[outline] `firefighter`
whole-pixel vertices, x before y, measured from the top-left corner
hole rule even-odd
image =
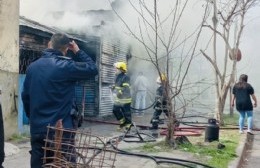
[[[159,119],[160,116],[163,111],[168,118],[168,109],[167,104],[168,106],[167,99],[165,92],[165,89],[164,85],[167,79],[165,75],[163,74],[162,74],[160,79],[160,76],[159,76],[156,81],[159,86],[156,91],[156,96],[155,100],[156,102],[154,106],[154,113],[152,119],[151,118],[152,129],[158,129]]]
[[[115,85],[112,88],[114,99],[113,113],[118,121],[119,121],[120,125],[118,129],[120,130],[124,128],[125,127],[126,129],[129,128],[132,122],[131,111],[130,106],[131,108],[131,100],[130,83],[130,79],[126,74],[127,70],[127,66],[125,62],[117,62],[113,65],[116,69]]]

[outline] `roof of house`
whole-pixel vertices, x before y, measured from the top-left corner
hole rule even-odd
[[[33,32],[34,31],[38,32],[36,31],[40,31],[50,34],[61,33],[66,34],[69,38],[77,40],[84,42],[89,42],[85,39],[81,38],[77,35],[73,35],[66,32],[56,27],[54,27],[48,26],[32,20],[27,18],[23,16],[20,16],[19,23],[19,25],[24,27],[31,28],[29,29]]]

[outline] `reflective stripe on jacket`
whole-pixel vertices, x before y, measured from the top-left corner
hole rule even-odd
[[[126,74],[122,72],[123,73],[118,74],[115,79],[115,87],[114,92],[116,96],[114,102],[115,100],[115,104],[124,104],[131,103],[132,99],[131,98],[130,83],[130,79]]]
[[[158,87],[156,91],[156,102],[154,106],[154,109],[157,110],[168,110],[168,103],[167,99],[165,95],[165,91],[163,86],[162,85]]]

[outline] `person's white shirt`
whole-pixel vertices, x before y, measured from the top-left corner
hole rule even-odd
[[[146,77],[142,75],[139,75],[136,79],[134,85],[136,91],[146,91],[147,90],[147,86],[148,82]]]

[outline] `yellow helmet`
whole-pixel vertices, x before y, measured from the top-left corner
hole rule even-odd
[[[162,73],[161,76],[161,77],[160,79],[160,75],[157,79],[156,81],[159,85],[160,84],[162,83],[161,80],[161,78],[163,82],[165,82],[167,79],[166,75]]]
[[[126,72],[127,70],[127,66],[125,62],[116,62],[115,64],[114,62],[114,67],[122,71]]]

